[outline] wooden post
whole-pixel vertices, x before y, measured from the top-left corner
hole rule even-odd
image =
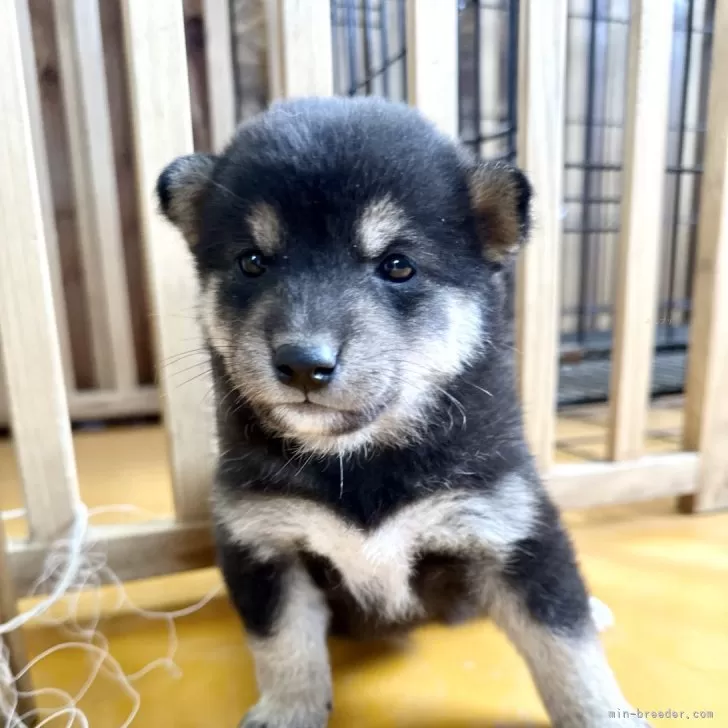
[[[7,561],[5,551],[5,537],[2,519],[0,519],[0,625],[10,621],[16,616],[16,599],[14,582]],[[25,667],[28,661],[23,635],[20,630],[15,630],[4,635],[0,634],[9,652],[9,667],[14,676],[19,674]],[[30,712],[36,707],[33,699],[29,697],[19,696],[16,712],[20,715]],[[18,692],[29,693],[33,690],[32,682],[29,672],[26,673],[16,681],[16,688]],[[5,719],[7,726],[16,725],[8,721],[11,716],[4,716],[1,708],[2,699],[7,696],[0,695],[0,720]]]
[[[59,339],[65,384],[68,391],[73,391],[75,387],[74,369],[59,246],[52,195],[50,176],[43,124],[40,95],[30,16],[27,0],[17,0],[16,6],[20,40],[25,76],[25,83],[33,140],[36,178],[39,190],[43,221],[43,228],[49,262],[56,323]]]
[[[203,341],[196,315],[198,287],[190,255],[180,235],[159,214],[154,190],[158,176],[164,167],[178,156],[192,152],[193,146],[182,6],[179,0],[123,0],[124,28],[129,68],[141,217],[150,293],[154,311],[154,327],[160,371],[159,375],[172,470],[176,516],[186,522],[207,518],[209,514],[208,497],[213,471],[213,416],[210,398],[211,382],[202,364],[199,375],[184,383],[174,379],[170,368],[162,365],[187,352],[201,348]]]
[[[417,107],[445,133],[454,138],[458,137],[459,127],[458,96],[458,3],[427,0],[407,0],[407,54],[408,98],[410,104]]]
[[[519,52],[519,107],[518,162],[529,178],[535,190],[533,207],[534,219],[532,238],[520,257],[516,298],[520,388],[528,439],[541,470],[547,471],[552,461],[558,370],[560,250],[562,231],[561,211],[563,203],[563,154],[567,0],[523,0],[520,7]]]
[[[333,95],[333,60],[330,0],[269,0],[267,7],[269,62],[269,80],[272,98],[289,97],[324,96]]]
[[[4,76],[0,88],[0,281],[0,331],[15,446],[24,492],[32,538],[43,541],[50,540],[72,524],[78,496],[76,471],[50,279],[42,213],[34,156],[32,124],[30,119],[20,34],[21,30],[16,2],[2,2],[0,6],[0,67]]]
[[[696,495],[683,498],[680,504],[683,509],[702,511],[728,507],[728,95],[725,91],[725,80],[728,73],[728,4],[720,1],[716,6],[713,35],[713,56],[711,73],[698,231],[697,251],[693,290],[684,433],[684,445],[686,449],[699,451],[700,456],[700,475]]]
[[[643,445],[649,400],[657,308],[657,295],[667,142],[669,87],[673,26],[673,3],[662,0],[636,0],[632,5],[628,67],[630,71],[627,99],[621,218],[610,395],[610,424],[608,432],[609,457],[615,460],[638,459],[643,453]]]
[[[54,0],[55,18],[72,172],[91,329],[91,344],[97,381],[101,388],[131,389],[137,384],[137,375],[121,226],[102,42],[98,0]]]
[[[281,10],[280,0],[270,0],[264,4],[266,33],[267,55],[268,95],[271,101],[285,97],[283,83],[283,50],[282,31],[280,14]],[[333,45],[332,47],[332,74],[333,72]]]
[[[230,140],[236,125],[236,109],[230,7],[230,0],[204,0],[205,45],[208,97],[211,122],[211,134],[213,150],[217,152],[221,151]]]

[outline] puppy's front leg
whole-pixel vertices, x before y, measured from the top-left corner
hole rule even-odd
[[[328,621],[328,610],[322,595],[312,582],[309,575],[295,558],[260,561],[252,551],[228,543],[220,548],[221,566],[231,597],[245,625],[249,644],[254,656],[260,699],[242,721],[239,728],[325,728],[331,708],[331,678],[326,641]]]
[[[604,654],[591,613],[588,597],[575,561],[571,545],[554,512],[551,512],[535,535],[516,543],[499,576],[490,582],[489,590],[490,613],[497,625],[503,629],[527,662],[553,725],[559,728],[633,728],[648,725],[643,720],[630,716],[631,708],[623,696]]]

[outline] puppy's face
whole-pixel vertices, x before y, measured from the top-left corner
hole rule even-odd
[[[371,444],[394,442],[416,434],[431,403],[446,395],[445,386],[483,353],[494,315],[500,315],[502,291],[497,270],[516,250],[525,233],[530,189],[520,172],[505,166],[487,166],[468,159],[411,109],[381,102],[332,99],[283,103],[242,127],[222,157],[195,155],[176,160],[160,176],[158,191],[163,211],[185,234],[195,257],[202,287],[201,315],[206,338],[222,360],[231,381],[266,426],[307,450],[342,453]]]

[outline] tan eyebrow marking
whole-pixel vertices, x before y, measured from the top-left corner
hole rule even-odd
[[[379,256],[396,237],[404,233],[407,229],[407,219],[403,210],[388,196],[371,202],[363,211],[357,223],[356,230],[360,249],[365,256],[372,258]]]
[[[254,205],[247,216],[247,222],[253,237],[257,245],[261,252],[267,255],[272,255],[280,247],[281,239],[281,221],[275,209],[269,203],[259,202]]]

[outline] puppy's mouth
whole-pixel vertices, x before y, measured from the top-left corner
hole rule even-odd
[[[311,414],[315,413],[328,414],[338,413],[345,414],[356,414],[356,411],[337,408],[310,401],[308,399],[303,402],[296,402],[288,404],[278,405],[281,407],[285,407],[289,409],[293,412],[299,412],[305,414]]]
[[[303,402],[275,405],[270,410],[270,416],[280,430],[285,434],[293,436],[300,435],[313,435],[334,436],[350,434],[372,423],[380,413],[380,409],[374,410],[370,409],[359,411],[341,409],[308,401]]]

